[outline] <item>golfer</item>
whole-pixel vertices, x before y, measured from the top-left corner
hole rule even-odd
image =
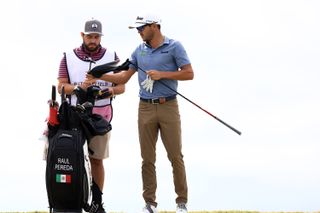
[[[157,213],[156,191],[157,187],[156,171],[155,167],[156,157],[156,144],[159,133],[167,153],[168,158],[172,165],[173,179],[176,195],[177,213],[187,213],[188,190],[186,174],[182,151],[181,130],[181,124],[178,103],[176,95],[178,80],[192,80],[194,75],[191,63],[184,48],[181,43],[162,35],[161,30],[161,19],[154,15],[137,16],[133,25],[129,26],[130,29],[136,29],[143,41],[134,51],[131,56],[131,64],[129,70],[114,74],[109,73],[102,75],[100,79],[116,83],[126,83],[134,73],[138,72],[138,80],[140,88],[139,94],[140,98],[138,114],[138,122],[139,136],[142,160],[143,197],[146,204],[142,211],[145,213]],[[92,75],[87,75],[88,80],[96,80]],[[171,88],[164,86],[164,84]]]

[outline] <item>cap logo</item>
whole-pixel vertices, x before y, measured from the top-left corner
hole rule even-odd
[[[98,28],[98,25],[95,23],[94,23],[90,26],[94,29]]]
[[[138,16],[137,16],[136,20],[143,20],[145,18]]]

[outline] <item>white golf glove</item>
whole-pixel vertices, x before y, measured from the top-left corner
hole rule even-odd
[[[154,80],[153,80],[147,75],[146,79],[142,82],[141,81],[141,85],[147,92],[152,93],[153,88]]]

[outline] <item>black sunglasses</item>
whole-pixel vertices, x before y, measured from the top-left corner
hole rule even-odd
[[[152,24],[147,24],[143,25],[139,27],[135,28],[139,31],[137,32],[142,32],[146,26],[150,26]]]

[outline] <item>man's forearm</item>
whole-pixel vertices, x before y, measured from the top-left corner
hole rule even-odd
[[[100,79],[105,81],[110,82],[117,84],[122,84],[119,73],[115,74],[110,74],[109,73],[102,75],[100,78]]]
[[[103,75],[102,75],[100,79],[106,81],[111,82],[117,84],[123,84],[127,83],[130,78],[134,72],[128,71],[121,71],[123,72],[115,73],[116,74],[107,73]]]
[[[63,85],[64,89],[64,93],[67,94],[72,94],[72,93],[74,89],[75,85],[68,83],[59,83],[58,86],[58,91],[61,95],[62,87]]]

